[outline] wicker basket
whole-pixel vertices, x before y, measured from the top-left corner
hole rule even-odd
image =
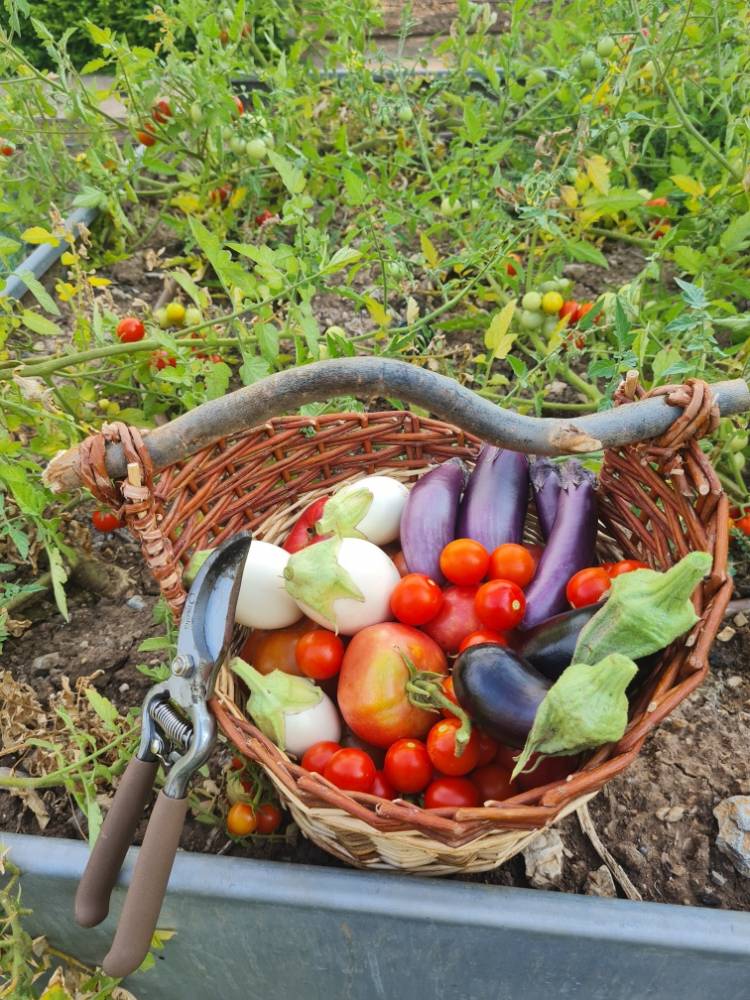
[[[728,538],[727,498],[696,439],[716,427],[717,409],[704,382],[656,390],[685,411],[661,438],[606,451],[600,478],[601,557],[634,557],[663,570],[694,548],[713,554],[713,572],[697,590],[694,600],[700,619],[687,637],[669,648],[632,705],[629,727],[619,743],[599,748],[569,778],[481,807],[427,811],[409,803],[338,790],[318,775],[308,773],[264,737],[242,712],[245,696],[227,670],[221,676],[212,706],[224,735],[245,755],[261,764],[304,833],[325,850],[355,866],[396,869],[434,875],[495,868],[528,845],[540,830],[580,806],[636,757],[649,731],[702,682],[707,670],[707,656],[733,588],[726,574]],[[80,475],[98,498],[121,509],[176,616],[183,602],[182,569],[194,551],[214,545],[247,526],[262,538],[278,542],[303,508],[341,482],[381,471],[412,482],[429,467],[456,455],[471,463],[481,442],[452,424],[402,411],[303,416],[282,416],[215,443],[155,475],[139,432],[122,424],[109,425],[83,445]],[[112,484],[105,467],[105,445],[119,440],[129,462],[139,462],[141,483]],[[629,379],[618,392],[616,403],[625,404],[644,393]]]

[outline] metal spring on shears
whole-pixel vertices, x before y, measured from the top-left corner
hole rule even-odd
[[[170,742],[184,750],[188,749],[192,736],[192,726],[180,718],[169,705],[167,701],[159,701],[150,708],[151,718],[159,725]]]

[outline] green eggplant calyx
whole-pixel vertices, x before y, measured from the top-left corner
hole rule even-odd
[[[357,528],[369,511],[374,498],[372,491],[366,488],[343,491],[331,497],[326,504],[320,519],[316,525],[316,531],[322,535],[332,534],[341,538],[350,537],[366,539],[365,535]]]
[[[568,667],[547,693],[537,710],[532,728],[512,774],[512,779],[522,772],[532,754],[549,755],[572,755],[620,739],[625,731],[628,719],[628,702],[625,692],[638,669],[632,660],[618,653],[613,653],[595,664],[575,663]]]
[[[322,700],[323,692],[311,680],[275,670],[264,676],[253,667],[237,656],[229,664],[231,670],[243,681],[251,692],[247,704],[247,711],[263,734],[273,741],[280,749],[285,750],[285,714],[296,714],[316,705]]]
[[[334,604],[336,600],[346,598],[361,601],[365,599],[349,573],[339,564],[338,557],[342,542],[341,538],[336,536],[295,552],[284,567],[285,588],[292,598],[307,605],[320,614],[335,627],[336,619]]]

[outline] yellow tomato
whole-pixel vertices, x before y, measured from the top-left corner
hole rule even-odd
[[[554,315],[558,314],[563,305],[564,300],[561,294],[556,291],[547,291],[542,298],[542,308],[545,313],[549,315]]]
[[[176,326],[180,326],[184,323],[186,312],[186,310],[183,304],[179,302],[171,302],[166,307],[165,314],[166,318],[170,325]]]

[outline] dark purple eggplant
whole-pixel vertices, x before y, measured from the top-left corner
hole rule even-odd
[[[455,693],[460,704],[477,724],[491,736],[512,747],[523,747],[533,724],[537,709],[551,686],[550,682],[522,658],[512,651],[495,643],[471,646],[456,659],[452,674]]]
[[[553,683],[573,661],[573,656],[580,632],[590,619],[603,606],[604,600],[591,605],[561,613],[550,618],[529,630],[511,635],[511,644],[513,651]],[[660,651],[636,661],[639,671],[629,691],[647,677],[662,655]]]
[[[457,525],[457,537],[470,538],[481,543],[490,552],[500,545],[508,542],[521,543],[529,491],[529,474],[527,457],[520,453],[485,445],[481,451],[469,480],[459,509]]]
[[[582,467],[578,461],[570,460],[563,465],[561,471],[561,490],[556,518],[545,548],[541,555],[535,576],[526,591],[526,613],[520,628],[530,629],[567,609],[566,585],[571,576],[594,563],[597,531],[597,504],[594,476]]]
[[[530,477],[540,529],[545,540],[549,538],[556,516],[561,488],[560,474],[558,466],[546,458],[536,458],[530,465]]]
[[[439,583],[445,582],[439,566],[439,559],[442,549],[456,537],[456,523],[460,497],[466,483],[466,468],[460,459],[454,458],[431,470],[420,478],[410,491],[401,519],[400,533],[401,547],[409,571],[423,573]]]

